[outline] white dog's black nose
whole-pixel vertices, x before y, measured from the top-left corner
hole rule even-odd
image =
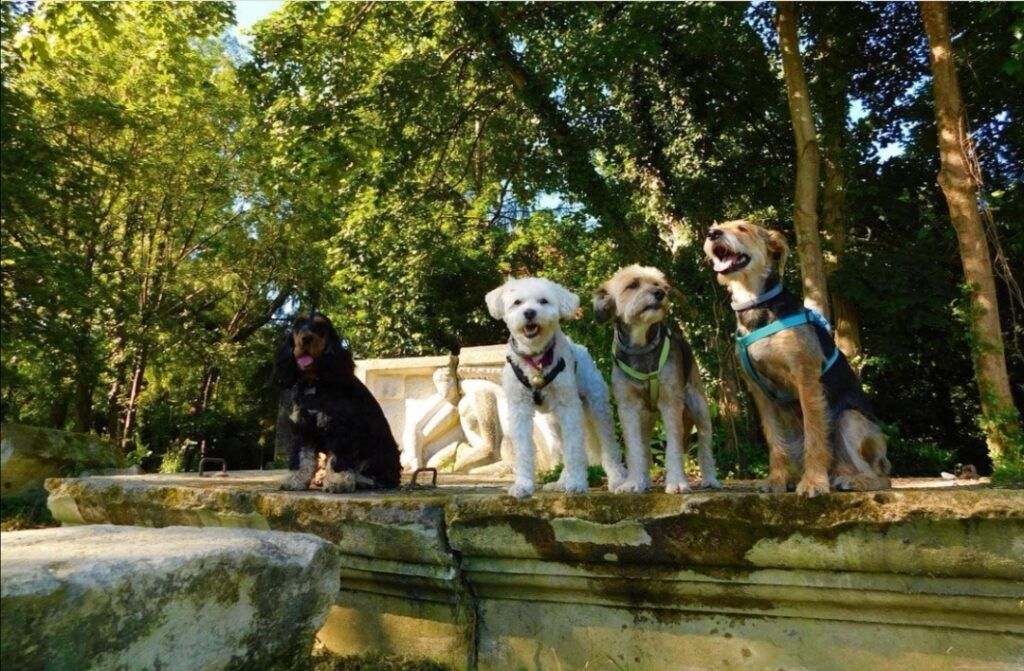
[[[708,239],[714,241],[720,239],[724,235],[722,231],[718,229],[709,230]]]
[[[657,301],[661,301],[665,296],[666,295],[664,291],[660,289],[658,289],[653,292],[653,296]]]
[[[536,310],[532,309],[528,309],[523,312],[524,317],[528,320],[533,320],[537,314]]]

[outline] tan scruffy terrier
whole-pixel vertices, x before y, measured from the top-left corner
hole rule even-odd
[[[644,492],[650,485],[650,442],[652,429],[660,412],[666,435],[665,470],[665,492],[671,494],[691,491],[684,470],[684,461],[692,428],[697,426],[702,486],[717,489],[721,487],[715,476],[715,468],[711,445],[711,419],[699,372],[690,346],[681,336],[669,332],[665,320],[669,306],[669,285],[664,275],[655,268],[632,265],[618,270],[594,295],[595,318],[600,323],[615,321],[614,368],[612,372],[612,384],[624,437],[628,472],[627,480],[617,488],[617,492]]]
[[[786,492],[788,464],[794,464],[803,471],[795,490],[802,496],[812,497],[830,492],[830,487],[843,490],[875,490],[889,487],[890,464],[886,456],[886,440],[858,378],[833,340],[824,317],[802,305],[799,299],[783,287],[780,279],[789,250],[784,235],[742,220],[713,225],[705,242],[703,250],[712,263],[718,282],[729,289],[737,319],[737,350],[761,418],[762,426],[770,451],[770,473],[761,490],[776,493]]]

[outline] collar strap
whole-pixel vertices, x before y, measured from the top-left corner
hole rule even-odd
[[[525,353],[519,346],[514,337],[510,336],[509,341],[509,347],[519,356],[537,370],[552,364],[555,345],[555,338],[552,338],[547,348],[540,355],[533,355]]]
[[[542,376],[532,379],[528,377],[523,369],[514,362],[511,356],[507,356],[506,360],[511,367],[516,377],[522,385],[532,392],[533,402],[538,406],[543,403],[543,397],[539,392],[550,384],[565,368],[565,362],[564,358],[560,358],[557,363],[552,369]]]
[[[615,329],[615,345],[618,351],[630,356],[642,356],[648,354],[663,344],[660,338],[664,338],[667,334],[666,330],[663,324],[659,324],[658,330],[654,338],[648,344],[638,347],[634,347],[627,343],[623,339],[623,335],[618,326]]]
[[[821,316],[814,311],[805,309],[800,312],[785,317],[753,331],[744,336],[737,332],[735,336],[738,354],[745,372],[749,378],[753,382],[771,399],[778,403],[786,403],[795,400],[795,396],[791,392],[784,390],[776,390],[761,376],[756,372],[748,352],[750,345],[757,341],[771,336],[780,331],[807,324],[823,328],[821,322],[816,318]],[[840,349],[832,342],[833,351],[823,362],[821,375],[824,376],[840,357]]]
[[[751,300],[739,303],[735,302],[731,302],[731,308],[737,312],[746,310],[757,306],[768,301],[777,296],[782,292],[784,288],[781,281],[774,286]]]
[[[661,344],[661,352],[657,366],[654,370],[645,372],[636,370],[619,358],[619,352],[623,351],[628,354],[633,353],[622,349],[617,337],[613,345],[613,361],[626,375],[638,381],[648,383],[648,391],[647,404],[649,409],[653,410],[657,407],[659,396],[659,377],[667,362],[671,347],[671,338],[666,329],[662,328],[661,332],[663,336]],[[654,348],[645,348],[647,353]]]

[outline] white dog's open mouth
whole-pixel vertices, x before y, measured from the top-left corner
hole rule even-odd
[[[524,336],[528,338],[533,338],[540,334],[541,329],[540,325],[536,323],[527,323],[523,328],[523,332]]]
[[[728,274],[741,269],[747,265],[751,260],[749,255],[732,250],[727,244],[720,242],[716,242],[712,249],[713,265],[715,272],[723,274]]]

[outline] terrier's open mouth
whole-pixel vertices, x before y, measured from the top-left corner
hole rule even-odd
[[[523,331],[524,335],[528,338],[532,338],[537,336],[540,333],[541,329],[540,325],[536,323],[529,323],[524,326]]]
[[[732,250],[729,246],[723,243],[717,243],[712,247],[713,265],[715,272],[723,274],[728,274],[741,269],[747,265],[751,260],[749,255]]]
[[[314,363],[314,357],[308,354],[303,354],[295,358],[296,362],[300,369],[305,370],[310,368]]]

